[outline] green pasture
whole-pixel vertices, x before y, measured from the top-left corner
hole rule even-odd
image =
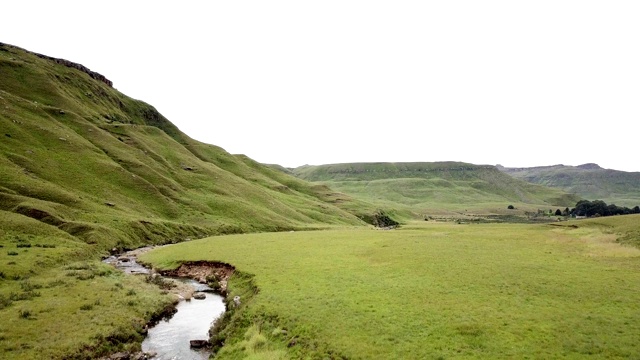
[[[93,259],[94,245],[86,244],[64,231],[30,218],[11,213],[0,211],[0,359],[84,359],[107,355],[117,351],[138,349],[144,337],[142,331],[147,321],[173,305],[174,298],[165,294],[157,286],[147,283],[145,277],[128,276],[112,267]]]
[[[241,275],[231,281],[231,296],[240,295],[244,300],[240,311],[236,311],[219,358],[347,358],[351,359],[542,358],[640,358],[640,250],[618,244],[615,240],[623,235],[632,236],[640,216],[627,216],[608,221],[563,222],[559,225],[489,224],[415,223],[390,231],[356,228],[346,228],[323,231],[232,235],[208,238],[159,248],[143,256],[143,260],[163,268],[175,267],[179,262],[193,260],[215,260],[234,264]],[[246,282],[250,276],[258,294],[247,291]]]

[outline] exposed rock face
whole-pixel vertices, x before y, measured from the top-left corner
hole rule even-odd
[[[96,72],[92,71],[86,67],[80,64],[69,61],[65,59],[56,58],[41,54],[37,53],[33,53],[37,56],[44,59],[50,60],[68,67],[74,68],[83,72],[87,74],[92,78],[96,80],[100,81],[106,84],[110,87],[113,87],[113,83],[108,79],[104,76]]]
[[[56,58],[41,54],[21,49],[33,54],[41,58],[49,60],[68,67],[74,68],[87,74],[92,78],[96,80],[100,81],[106,84],[110,87],[113,87],[113,83],[108,79],[104,76],[96,72],[92,71],[86,67],[80,64],[72,62],[66,59]],[[0,49],[1,49],[7,46],[13,46],[0,42]]]

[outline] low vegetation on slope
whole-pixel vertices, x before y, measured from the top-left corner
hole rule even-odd
[[[585,164],[578,166],[571,166],[561,165],[525,168],[511,168],[499,167],[500,170],[516,178],[537,184],[561,189],[568,192],[577,194],[583,198],[590,200],[602,200],[610,204],[629,207],[640,205],[640,172],[627,172],[609,169],[604,169],[595,164]]]
[[[149,318],[151,309],[162,307],[167,300],[157,290],[140,290],[126,298],[127,311],[88,331],[98,314],[108,314],[122,307],[121,292],[128,293],[126,282],[135,282],[144,289],[144,281],[122,279],[119,274],[105,270],[97,260],[113,248],[120,250],[144,245],[177,242],[216,234],[311,229],[337,225],[365,225],[360,219],[328,202],[327,190],[257,164],[246,157],[232,155],[217,147],[192,140],[148,104],[125,96],[110,86],[110,82],[78,64],[37,55],[16,47],[0,43],[0,265],[0,317],[7,320],[0,323],[0,351],[16,358],[59,357],[73,358],[74,354],[99,354],[121,347],[135,336],[105,342],[99,336],[109,336],[120,327]],[[37,333],[55,325],[54,319],[73,319],[58,326],[70,337],[67,342],[50,343],[41,339],[50,332]],[[91,288],[101,295],[77,295]],[[113,343],[114,347],[99,348],[101,343]]]
[[[242,296],[242,308],[233,310],[228,328],[220,333],[226,343],[216,358],[235,359],[247,356],[275,359],[282,358],[427,359],[435,358],[484,359],[545,358],[636,358],[640,356],[636,335],[640,332],[640,284],[640,249],[619,244],[636,238],[640,214],[588,220],[576,220],[554,224],[487,224],[457,225],[450,222],[417,222],[392,231],[353,229],[275,234],[228,235],[168,246],[145,254],[143,259],[161,267],[171,268],[183,261],[210,260],[234,264],[241,275],[231,278],[229,297]]]
[[[319,199],[319,193],[313,186],[254,163],[248,159],[232,155],[217,147],[197,142],[189,138],[147,104],[126,97],[104,83],[96,80],[77,70],[7,45],[0,45],[0,121],[4,132],[0,146],[0,164],[3,170],[0,180],[0,210],[21,214],[57,227],[89,243],[105,242],[103,249],[110,246],[129,247],[150,242],[173,240],[218,233],[292,229],[327,224],[359,224],[357,218]]]
[[[326,185],[360,200],[376,204],[383,207],[397,209],[406,215],[420,216],[447,211],[467,211],[479,213],[502,213],[510,203],[521,209],[534,210],[538,207],[563,207],[575,205],[579,198],[559,190],[531,184],[511,177],[499,171],[494,166],[478,165],[455,162],[436,162],[434,163],[363,163],[305,166],[294,169],[293,173],[302,179]]]

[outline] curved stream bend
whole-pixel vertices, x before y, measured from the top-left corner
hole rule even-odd
[[[209,286],[202,284],[212,275],[219,279],[219,292],[223,294],[226,292],[226,283],[234,268],[227,264],[200,262],[196,262],[183,265],[177,269],[163,273],[192,287],[196,294],[204,295],[204,299],[197,299],[191,300],[189,295],[186,300],[180,301],[176,308],[176,312],[171,318],[164,320],[149,328],[147,336],[142,344],[142,349],[145,353],[154,354],[152,358],[160,360],[179,359],[208,359],[210,352],[205,349],[196,349],[191,347],[190,340],[203,340],[208,341],[210,328],[215,320],[223,314],[225,310],[224,298],[216,293]],[[135,250],[116,256],[111,256],[103,261],[129,274],[151,274],[150,270],[136,262],[136,257],[141,251]]]

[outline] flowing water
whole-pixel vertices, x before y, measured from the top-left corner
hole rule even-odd
[[[190,345],[190,340],[209,340],[208,332],[213,322],[224,312],[225,308],[222,297],[212,293],[205,293],[206,298],[202,300],[193,299],[189,301],[181,301],[177,307],[177,312],[169,319],[161,322],[149,329],[148,334],[142,345],[142,351],[149,353],[156,353],[155,359],[167,360],[174,359],[208,359],[210,353],[204,350],[192,349]]]
[[[175,360],[180,359],[191,360],[208,359],[210,352],[203,349],[195,349],[190,347],[190,340],[209,340],[208,332],[213,322],[225,312],[224,298],[210,291],[209,287],[191,279],[177,279],[192,285],[197,292],[202,292],[207,296],[203,300],[194,299],[187,301],[180,301],[177,307],[177,311],[170,319],[161,321],[153,327],[149,328],[147,336],[142,344],[142,351],[155,354],[153,359],[164,360]],[[149,270],[137,263],[134,255],[112,256],[104,261],[130,274],[148,274]]]

